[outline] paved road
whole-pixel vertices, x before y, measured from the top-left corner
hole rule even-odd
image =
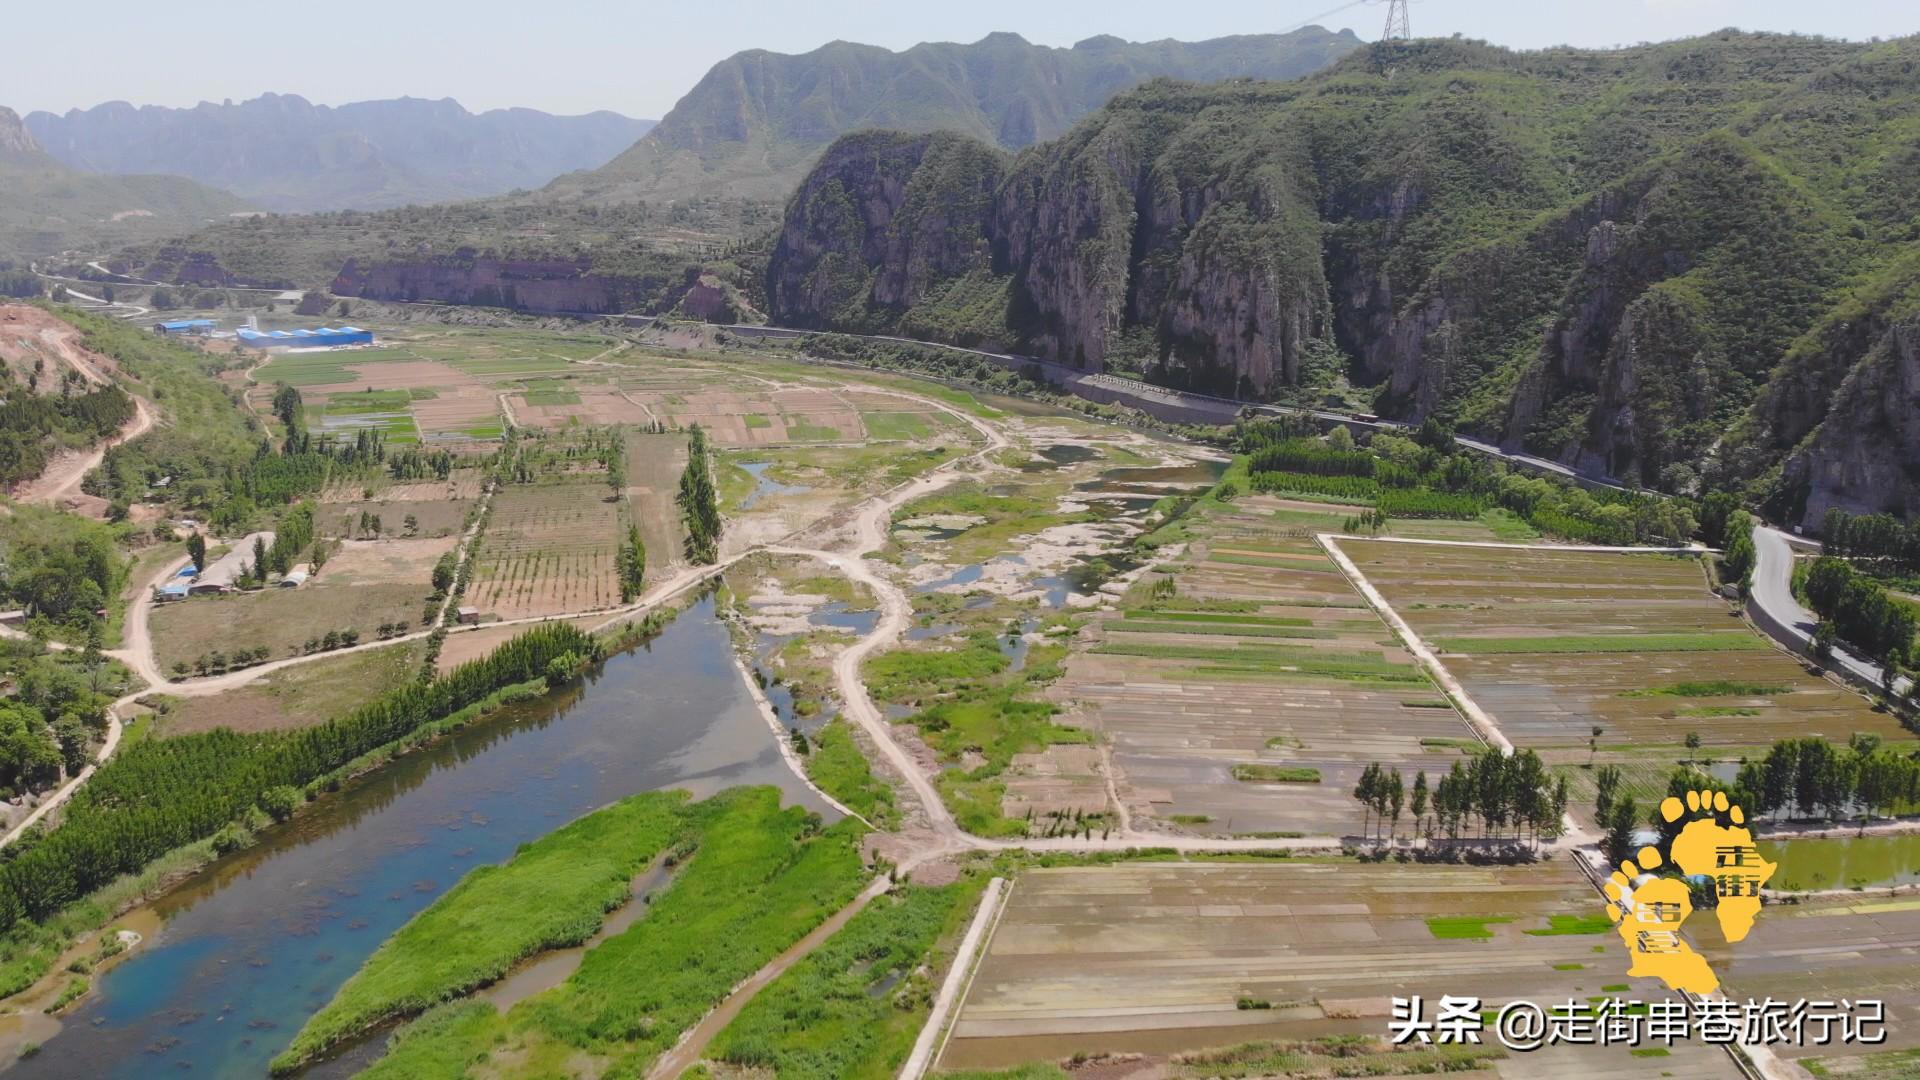
[[[1811,654],[1813,632],[1820,619],[1793,595],[1791,580],[1794,563],[1794,538],[1778,528],[1763,525],[1756,527],[1753,536],[1757,557],[1750,594],[1750,607],[1756,623],[1788,647],[1804,654]],[[1874,687],[1880,687],[1885,671],[1881,665],[1842,646],[1836,646],[1832,658],[1824,662]],[[1903,693],[1912,685],[1910,679],[1899,677],[1895,691]]]

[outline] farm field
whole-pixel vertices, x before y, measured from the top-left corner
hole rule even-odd
[[[1288,833],[1342,835],[1361,831],[1362,819],[1350,791],[1369,762],[1399,768],[1408,783],[1424,770],[1434,782],[1462,752],[1481,743],[1312,539],[1314,532],[1338,528],[1345,511],[1263,496],[1243,496],[1229,503],[1207,500],[1169,530],[1189,544],[1181,558],[1128,591],[1121,613],[1095,623],[1093,646],[1074,655],[1052,697],[1071,708],[1065,721],[1100,732],[1110,742],[1117,788],[1135,814],[1206,834]]]
[[[348,584],[332,582],[332,564],[310,583],[296,589],[272,587],[239,594],[200,596],[154,607],[149,619],[158,663],[163,671],[178,671],[177,664],[192,664],[210,653],[269,647],[271,660],[300,654],[305,643],[330,631],[357,630],[362,641],[374,641],[380,624],[405,623],[409,629],[417,628],[431,587],[424,578],[415,583]]]
[[[626,524],[620,504],[609,500],[605,480],[593,475],[563,475],[528,484],[505,484],[494,497],[490,523],[478,545],[477,560],[464,603],[478,608],[484,616],[508,619],[599,609],[618,605],[621,596],[616,569],[616,551]]]
[[[417,640],[283,668],[249,684],[212,696],[168,699],[167,710],[152,721],[155,736],[170,737],[226,727],[241,732],[283,730],[313,725],[343,714],[419,674],[425,646]]]
[[[686,533],[675,500],[680,478],[687,461],[686,436],[680,433],[658,434],[627,433],[627,494],[633,522],[639,526],[647,551],[647,567],[652,571],[681,558]]]
[[[1785,1047],[1790,1057],[1819,1060],[1829,1076],[1864,1075],[1875,1078],[1913,1075],[1913,1071],[1855,1072],[1881,1055],[1920,1055],[1920,964],[1915,963],[1915,942],[1920,939],[1920,904],[1911,896],[1836,897],[1767,906],[1750,938],[1736,945],[1726,944],[1713,920],[1690,920],[1689,936],[1723,974],[1726,994],[1737,999],[1880,999],[1885,1002],[1888,1039],[1883,1046]]]
[[[1874,712],[1863,698],[1806,671],[1798,660],[1773,648],[1709,591],[1698,559],[1657,554],[1613,554],[1538,548],[1454,548],[1344,540],[1341,547],[1402,617],[1442,654],[1442,660],[1518,746],[1585,750],[1594,724],[1602,727],[1601,746],[1675,747],[1690,730],[1709,748],[1767,746],[1777,739],[1816,734],[1844,743],[1852,733],[1865,730],[1894,743],[1911,738],[1890,715]]]
[[[407,517],[412,516],[417,526],[413,535],[420,538],[455,537],[464,529],[481,493],[484,471],[478,468],[456,468],[447,481],[433,480],[398,482],[380,476],[333,482],[321,495],[315,524],[326,535],[339,537],[360,535],[359,520],[362,513],[380,516],[383,536],[403,536]]]
[[[1258,1041],[1385,1035],[1392,996],[1478,995],[1489,1010],[1513,999],[1553,1002],[1608,993],[1651,1001],[1665,996],[1656,982],[1628,979],[1625,952],[1611,948],[1607,924],[1573,923],[1599,911],[1599,899],[1586,880],[1565,860],[1519,867],[1280,862],[1141,864],[1030,870],[1017,878],[938,1065],[944,1070],[1001,1068],[1081,1054],[1140,1053],[1153,1058]],[[1544,1073],[1536,1056],[1495,1063],[1503,1075],[1589,1077],[1622,1075],[1631,1058],[1623,1048],[1574,1047]],[[1659,1066],[1687,1076],[1738,1077],[1721,1050],[1680,1044]],[[1556,917],[1583,932],[1543,934]],[[1424,1070],[1406,1067],[1380,1070],[1396,1076]]]

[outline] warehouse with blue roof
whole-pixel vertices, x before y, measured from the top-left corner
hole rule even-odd
[[[164,335],[185,334],[210,334],[216,326],[213,319],[187,319],[160,322],[156,327],[156,332]]]
[[[374,339],[371,331],[349,326],[337,328],[261,331],[245,328],[237,332],[238,343],[243,346],[263,349],[284,347],[295,348],[310,348],[333,347],[372,343]]]

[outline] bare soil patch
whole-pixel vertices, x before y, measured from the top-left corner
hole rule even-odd
[[[304,643],[329,631],[358,629],[364,642],[375,640],[377,628],[382,623],[404,622],[411,628],[417,627],[429,588],[424,584],[329,585],[325,577],[299,589],[268,588],[249,593],[202,596],[155,607],[150,617],[157,661],[163,671],[172,672],[177,662],[191,663],[205,654],[268,646],[272,660],[301,654]]]

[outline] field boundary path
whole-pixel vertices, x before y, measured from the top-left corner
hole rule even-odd
[[[952,1015],[971,983],[986,942],[997,925],[1011,886],[1005,878],[995,877],[989,881],[966,933],[957,949],[952,963],[908,1058],[898,1075],[898,1080],[921,1080],[945,1045]]]

